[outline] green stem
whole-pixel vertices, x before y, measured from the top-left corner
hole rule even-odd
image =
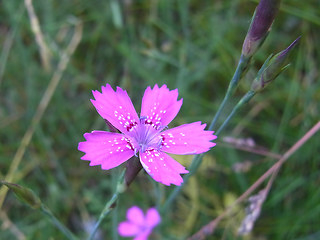
[[[224,128],[229,122],[231,119],[240,108],[250,101],[255,94],[257,92],[255,92],[251,90],[247,92],[241,99],[233,109],[231,113],[230,113],[226,119],[216,132],[216,135],[219,135]]]
[[[126,188],[125,185],[124,179],[125,169],[121,174],[118,180],[117,187],[115,192],[112,197],[106,204],[99,217],[99,218],[94,227],[88,238],[88,240],[92,240],[94,237],[101,223],[108,214],[112,211],[113,207],[113,206],[116,202],[120,194],[124,192]]]
[[[251,58],[247,58],[242,55],[241,54],[237,67],[233,76],[230,82],[226,93],[224,98],[217,111],[208,129],[208,130],[212,131],[214,128],[216,123],[222,112],[222,111],[232,95],[237,87],[240,80],[246,71],[247,68]]]
[[[60,222],[46,206],[42,204],[40,208],[43,214],[47,215],[55,226],[69,239],[71,240],[75,240],[79,238],[77,238]]]
[[[98,220],[95,225],[88,239],[88,240],[92,240],[94,237],[103,219],[111,212],[112,208],[111,209],[112,204],[114,204],[118,198],[119,194],[120,193],[115,193],[110,200],[109,200],[105,206],[105,207],[100,215]]]

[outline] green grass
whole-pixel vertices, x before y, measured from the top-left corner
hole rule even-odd
[[[0,11],[1,21],[0,30],[0,180],[5,177],[23,137],[29,127],[44,93],[70,40],[75,32],[72,22],[75,18],[83,24],[83,35],[63,74],[59,84],[35,131],[12,181],[34,190],[57,217],[82,239],[88,236],[83,225],[96,220],[114,190],[115,179],[121,167],[108,171],[103,171],[98,167],[89,167],[88,162],[80,161],[82,153],[77,150],[77,143],[83,140],[83,133],[95,130],[105,130],[106,126],[89,101],[92,97],[91,90],[98,89],[107,83],[125,88],[139,111],[144,89],[148,86],[167,84],[171,89],[178,88],[184,103],[180,112],[170,126],[201,120],[209,124],[222,100],[239,58],[243,41],[253,12],[257,2],[245,0],[212,1],[178,0],[144,1],[71,1],[33,1],[34,6],[45,40],[52,52],[51,71],[44,71],[28,14],[22,1],[2,1]],[[271,166],[275,160],[224,146],[222,137],[253,138],[257,145],[276,153],[283,154],[319,120],[320,85],[318,68],[320,64],[319,29],[320,23],[318,1],[287,1],[282,2],[281,9],[266,42],[254,58],[252,66],[220,120],[219,125],[237,101],[249,89],[252,79],[269,54],[281,51],[300,35],[302,39],[292,55],[292,65],[266,90],[256,96],[231,122],[221,136],[198,171],[184,188],[170,212],[163,216],[163,223],[156,231],[153,239],[182,239],[194,233],[214,218]],[[244,204],[237,208],[236,214],[222,221],[211,239],[311,239],[319,237],[320,192],[319,187],[319,147],[320,135],[317,134],[290,158],[283,166],[273,185],[254,229],[250,236],[242,238],[235,235],[244,215]],[[63,235],[42,215],[22,204],[9,192],[2,207],[0,239],[18,239],[18,232],[27,239],[64,239]],[[105,219],[100,228],[102,239],[116,239],[117,234],[112,226],[125,219],[125,211],[133,204],[145,209],[164,202],[173,188],[155,184],[145,172],[141,171],[126,193],[121,195],[116,211]],[[233,164],[245,161],[254,163],[247,172],[237,173],[232,170]],[[178,158],[187,167],[191,159]]]

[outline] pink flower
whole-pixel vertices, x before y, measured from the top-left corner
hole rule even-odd
[[[127,221],[121,222],[118,227],[118,231],[121,237],[135,237],[134,240],[147,240],[149,235],[151,234],[153,228],[160,223],[161,219],[159,214],[157,210],[154,208],[150,208],[147,212],[145,217],[143,213],[143,212],[139,207],[135,206],[134,206],[127,210]]]
[[[95,100],[91,99],[91,101],[100,115],[118,129],[121,133],[114,133],[102,131],[95,131],[84,134],[86,141],[79,143],[78,149],[86,154],[81,159],[90,161],[90,166],[101,165],[102,169],[107,170],[118,166],[133,156],[139,153],[140,161],[143,167],[153,179],[166,185],[174,184],[180,186],[183,180],[180,174],[189,173],[186,169],[167,154],[165,153],[180,154],[199,154],[207,151],[216,144],[210,141],[216,139],[212,131],[204,131],[206,125],[199,122],[195,122],[190,124],[186,124],[170,129],[166,129],[168,124],[173,120],[179,111],[182,104],[182,99],[178,101],[178,89],[170,91],[165,84],[160,89],[157,84],[152,90],[149,86],[145,91],[142,101],[140,119],[126,91],[118,87],[115,92],[108,83],[106,86],[102,86],[102,94],[98,90],[92,92]]]

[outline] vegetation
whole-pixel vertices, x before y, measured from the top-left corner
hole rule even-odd
[[[83,133],[93,130],[106,130],[107,126],[90,102],[91,92],[108,83],[126,89],[138,111],[144,90],[148,86],[167,84],[170,89],[178,88],[180,98],[184,99],[181,111],[169,127],[195,121],[210,123],[220,105],[236,67],[251,18],[258,1],[240,0],[210,0],[98,1],[71,0],[65,1],[24,1],[2,1],[0,11],[1,20],[0,27],[0,179],[32,189],[46,206],[75,236],[84,239],[88,236],[106,203],[111,198],[123,166],[107,171],[88,166],[88,162],[79,160],[83,153],[77,150],[78,142],[83,141]],[[260,68],[271,53],[276,54],[289,46],[298,36],[302,36],[299,45],[292,51],[291,64],[267,89],[257,95],[237,113],[217,139],[217,146],[206,154],[200,167],[186,184],[169,209],[162,214],[162,224],[154,230],[153,239],[184,239],[200,230],[205,225],[217,217],[244,192],[314,125],[319,121],[320,83],[319,79],[320,51],[319,42],[320,12],[317,1],[283,0],[269,36],[252,60],[250,68],[219,118],[217,126],[221,125],[234,106],[247,91]],[[248,236],[238,236],[237,232],[246,214],[247,201],[240,203],[219,223],[210,239],[319,239],[320,192],[319,153],[320,134],[316,134],[284,163],[273,183],[254,228]],[[65,239],[64,235],[44,215],[22,203],[3,185],[0,194],[0,239]],[[125,220],[126,210],[134,204],[145,210],[153,206],[161,207],[175,188],[156,183],[142,170],[124,194],[119,196],[117,207],[103,220],[95,239],[121,239],[117,232],[118,222]],[[193,156],[174,156],[184,166],[190,165]],[[253,194],[256,194],[268,184],[266,180]],[[40,32],[36,29],[35,18],[39,20]]]

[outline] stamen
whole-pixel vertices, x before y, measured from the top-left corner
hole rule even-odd
[[[168,127],[167,125],[159,125],[158,130],[160,131],[162,131],[169,128]]]
[[[141,116],[139,119],[141,124],[144,124],[146,119],[149,118],[145,116]]]

